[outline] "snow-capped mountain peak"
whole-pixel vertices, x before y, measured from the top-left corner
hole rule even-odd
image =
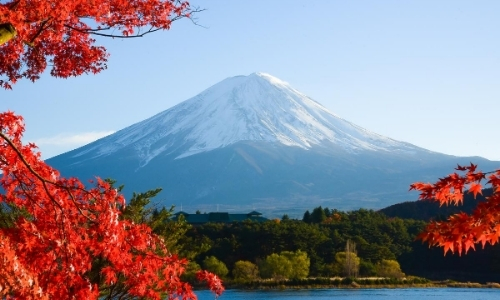
[[[308,149],[315,146],[335,145],[349,151],[367,150],[398,151],[414,151],[415,146],[390,139],[368,131],[337,116],[315,101],[291,87],[288,83],[265,73],[253,73],[247,76],[230,77],[205,90],[198,95],[152,117],[115,133],[91,144],[74,154],[74,158],[90,152],[93,157],[111,154],[126,147],[132,147],[143,166],[160,154],[175,154],[178,159],[230,145],[242,141],[259,141],[283,144],[287,146]]]
[[[47,162],[66,176],[111,178],[126,186],[123,193],[142,192],[158,188],[163,188],[161,204],[167,206],[184,204],[192,210],[213,211],[213,204],[225,204],[228,209],[238,209],[258,207],[260,211],[272,211],[280,215],[293,212],[301,214],[312,206],[332,206],[337,209],[378,208],[414,198],[408,195],[408,185],[416,181],[426,181],[445,175],[452,166],[470,162],[472,158],[458,158],[434,152],[378,135],[353,124],[333,114],[320,104],[294,89],[290,84],[265,73],[254,73],[249,75],[228,78],[212,86],[194,97],[156,115],[85,146],[52,158]],[[498,162],[491,162],[475,157],[485,169],[498,168]]]

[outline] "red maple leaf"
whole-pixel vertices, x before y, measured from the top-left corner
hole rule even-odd
[[[421,240],[430,244],[443,247],[445,254],[449,251],[456,251],[460,254],[467,251],[471,248],[475,249],[474,245],[480,243],[483,247],[487,243],[494,244],[498,242],[500,234],[500,187],[500,169],[490,174],[488,184],[492,185],[493,193],[490,197],[486,197],[486,201],[479,203],[475,209],[470,215],[463,213],[451,216],[446,222],[431,222],[426,228],[418,237]],[[471,163],[469,166],[458,166],[456,170],[466,174],[454,173],[440,179],[434,184],[415,183],[410,186],[410,190],[416,190],[420,191],[420,199],[426,199],[439,202],[441,205],[453,203],[457,205],[463,203],[463,189],[468,185],[469,191],[476,198],[478,194],[482,194],[482,185],[479,183],[485,178],[485,174],[477,170],[477,166]]]
[[[161,238],[155,235],[149,227],[143,224],[135,224],[119,217],[125,200],[110,184],[97,178],[93,187],[87,188],[78,179],[61,177],[58,172],[43,162],[38,154],[33,154],[33,145],[22,145],[21,139],[24,128],[22,118],[8,112],[0,114],[0,169],[2,173],[0,183],[4,191],[0,201],[21,209],[26,215],[18,217],[13,227],[0,228],[0,298],[13,297],[17,299],[37,298],[46,299],[98,299],[103,292],[113,296],[111,286],[120,280],[120,285],[124,286],[127,294],[134,298],[160,299],[163,294],[190,299],[196,298],[190,286],[181,282],[179,276],[183,273],[187,262],[170,253]],[[218,295],[224,290],[221,281],[213,274],[206,272],[201,278],[207,280],[210,288]],[[96,265],[97,260],[102,281],[89,277]]]
[[[108,53],[103,46],[97,45],[92,36],[117,37],[127,38],[138,37],[160,30],[168,30],[171,26],[173,21],[186,17],[190,18],[197,9],[192,9],[187,1],[157,0],[91,0],[87,1],[65,0],[46,0],[42,1],[28,0],[8,0],[0,2],[0,87],[9,88],[21,78],[27,78],[33,81],[37,80],[47,67],[51,67],[50,75],[64,78],[89,73],[95,74],[107,68]],[[117,31],[122,34],[116,35]]]

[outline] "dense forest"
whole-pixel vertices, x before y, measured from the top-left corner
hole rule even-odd
[[[355,249],[354,253],[359,260],[357,273],[361,276],[372,276],[377,274],[377,267],[384,261],[395,261],[399,257],[412,251],[410,245],[414,237],[423,227],[426,223],[420,221],[404,220],[395,218],[389,219],[381,214],[367,210],[360,210],[346,213],[319,207],[313,210],[310,220],[292,220],[285,217],[280,220],[272,220],[260,223],[250,221],[228,224],[208,223],[204,225],[192,227],[187,231],[185,237],[189,240],[205,241],[207,250],[195,257],[196,262],[203,264],[203,260],[207,257],[216,257],[231,269],[239,261],[247,261],[259,265],[269,256],[286,252],[294,252],[301,251],[306,253],[309,260],[309,276],[323,276],[328,277],[345,275],[342,269],[343,261],[337,254],[346,252],[346,244],[351,241]],[[317,214],[320,219],[315,219]]]
[[[197,266],[202,267],[207,266],[204,262],[208,257],[215,258],[228,269],[225,278],[231,278],[235,266],[241,262],[252,263],[257,272],[266,268],[266,261],[270,256],[300,251],[307,254],[309,270],[307,276],[320,277],[346,276],[345,262],[348,242],[353,242],[356,267],[356,277],[385,276],[398,277],[402,274],[418,276],[436,280],[449,280],[483,282],[500,282],[500,249],[498,245],[481,247],[462,256],[450,253],[445,256],[441,248],[430,247],[415,238],[423,230],[429,219],[441,219],[457,212],[457,207],[440,207],[428,202],[419,201],[400,204],[380,211],[362,209],[346,212],[333,209],[318,207],[304,213],[302,220],[290,219],[285,214],[282,218],[260,223],[248,221],[229,224],[208,223],[203,225],[190,227],[179,242],[181,243],[197,241],[203,245],[199,252],[191,257]],[[465,209],[470,209],[476,200],[465,198]],[[413,219],[397,217],[411,212]],[[260,277],[273,277],[267,273]],[[386,270],[391,263],[390,271]]]

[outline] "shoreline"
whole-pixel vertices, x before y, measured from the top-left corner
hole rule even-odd
[[[398,289],[421,288],[483,288],[500,289],[500,283],[492,282],[483,283],[469,282],[458,282],[449,280],[439,281],[433,281],[421,278],[414,278],[409,280],[403,279],[365,279],[361,278],[357,279],[346,278],[342,279],[315,278],[310,279],[292,280],[273,280],[245,282],[237,282],[227,281],[223,283],[227,290],[291,290],[314,289]]]

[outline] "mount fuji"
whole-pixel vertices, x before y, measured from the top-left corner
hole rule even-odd
[[[264,73],[255,73],[248,75],[228,78],[207,89],[198,95],[154,116],[87,145],[46,161],[61,171],[63,175],[77,176],[81,179],[99,177],[112,178],[125,185],[125,195],[159,187],[163,188],[159,201],[166,206],[175,205],[186,210],[214,211],[218,209],[244,211],[254,209],[277,215],[283,213],[297,215],[318,205],[339,209],[380,208],[403,201],[415,199],[415,195],[407,192],[410,183],[417,181],[431,181],[448,173],[458,163],[478,163],[483,167],[492,169],[499,164],[478,157],[468,158],[445,155],[376,134],[349,122],[330,112],[322,105],[296,90],[284,81]]]

